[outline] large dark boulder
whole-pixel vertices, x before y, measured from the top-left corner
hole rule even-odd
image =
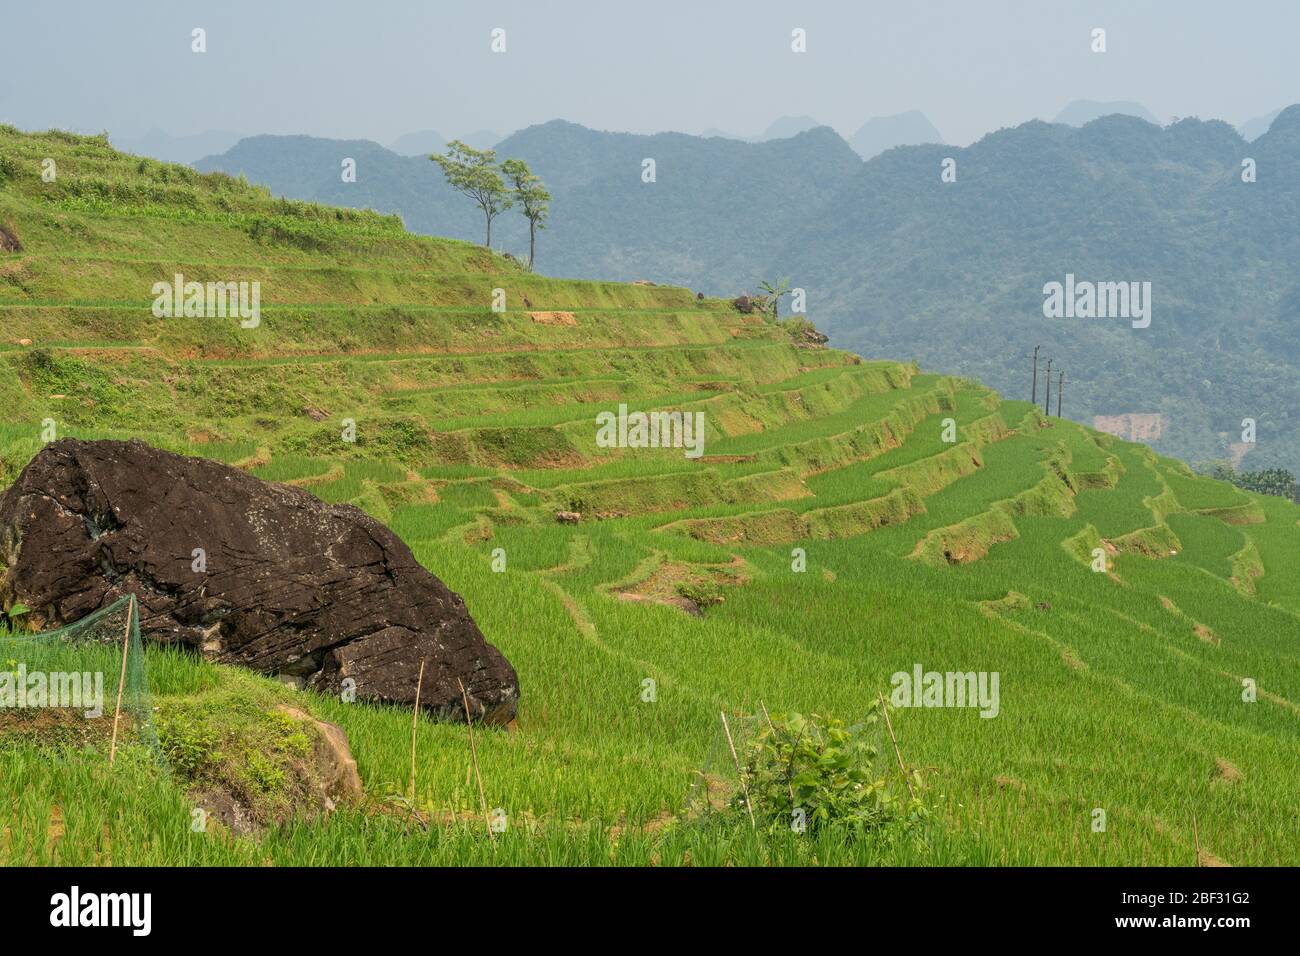
[[[465,719],[458,679],[463,682],[474,718],[503,723],[513,718],[518,702],[518,678],[511,664],[483,636],[460,598],[416,561],[408,547],[386,527],[353,506],[325,504],[304,490],[265,482],[225,464],[163,452],[142,442],[64,440],[45,445],[0,499],[0,603],[28,605],[32,625],[50,627],[74,621],[131,593],[138,597],[142,634],[151,641],[186,645],[217,662],[237,664],[332,693],[355,687],[357,698],[412,704],[422,659],[425,665],[420,704],[443,717]]]

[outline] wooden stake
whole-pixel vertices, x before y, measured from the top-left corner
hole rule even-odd
[[[911,798],[915,801],[915,795],[910,778],[907,774],[896,738],[893,731],[886,704],[883,694],[879,695],[882,712],[884,715],[889,733],[894,747],[900,772],[908,788]]]
[[[411,769],[410,800],[413,806],[417,795],[416,778],[417,774],[416,757],[416,739],[420,699],[422,686],[422,679],[425,667],[426,661],[422,659],[417,680],[417,690],[413,710],[413,717],[411,743]]]
[[[763,713],[765,719],[771,732],[775,737],[776,731],[764,702],[759,698],[758,704]]]
[[[720,713],[729,747],[745,799],[746,806],[751,822],[751,828],[756,830],[756,823],[748,790],[744,775],[741,769],[734,743],[724,711]]]
[[[128,612],[124,633],[122,659],[116,703],[110,750],[110,768],[114,763],[117,737],[122,703],[129,646],[130,631],[135,604],[135,596],[131,595],[128,605]]]
[[[473,767],[479,790],[481,808],[490,838],[495,838],[495,833],[492,829],[490,817],[488,813],[484,787],[477,760],[476,751],[472,729],[472,720],[466,692],[463,682],[458,676],[458,684],[461,690],[463,705],[467,721],[467,727]]]

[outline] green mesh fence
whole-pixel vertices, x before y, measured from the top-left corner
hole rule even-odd
[[[154,723],[145,657],[141,643],[137,607],[129,596],[66,627],[37,633],[0,630],[0,748],[16,744],[98,749],[108,755],[113,749],[146,748],[160,763],[162,758]],[[25,616],[11,608],[8,618],[20,627]]]
[[[725,721],[721,715],[714,721],[714,732],[705,759],[697,771],[688,792],[684,809],[687,816],[692,818],[726,810],[741,795],[737,761],[743,767],[763,719],[760,715],[726,714]],[[735,759],[732,751],[734,745]]]

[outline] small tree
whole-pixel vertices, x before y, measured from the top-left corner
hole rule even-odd
[[[491,248],[491,227],[493,218],[513,204],[496,163],[495,150],[477,150],[458,140],[452,140],[445,155],[430,155],[430,160],[438,164],[445,174],[448,184],[455,190],[473,199],[485,214],[486,229],[485,246]]]
[[[514,200],[521,209],[529,224],[530,240],[528,267],[532,269],[535,257],[536,231],[545,227],[544,223],[549,214],[549,204],[552,198],[539,177],[533,174],[525,162],[518,159],[508,159],[501,166]]]
[[[779,317],[779,301],[783,296],[791,294],[789,277],[781,279],[779,282],[765,281],[760,284],[760,289],[767,294],[771,303],[773,319],[775,322]]]

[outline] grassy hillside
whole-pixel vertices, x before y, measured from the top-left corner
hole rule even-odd
[[[0,130],[0,224],[17,250],[0,252],[0,452],[6,484],[38,449],[51,419],[60,437],[129,437],[238,464],[265,479],[303,484],[326,501],[352,501],[393,526],[425,564],[462,595],[485,634],[519,670],[522,700],[515,728],[474,734],[486,805],[508,813],[509,829],[494,840],[485,834],[465,727],[419,722],[417,792],[409,795],[411,713],[306,695],[265,680],[157,650],[147,653],[170,776],[130,760],[109,772],[98,750],[52,758],[39,740],[10,741],[0,756],[0,861],[64,863],[714,863],[813,862],[1179,864],[1216,860],[1232,864],[1296,864],[1300,593],[1294,570],[1300,508],[1192,475],[1182,464],[998,396],[977,383],[804,344],[791,331],[680,288],[544,279],[468,243],[409,236],[394,218],[277,200],[234,179],[121,155],[96,139]],[[709,830],[681,811],[701,768],[724,778],[716,757],[720,711],[740,727],[760,711],[832,714],[852,722],[875,711],[894,673],[924,670],[999,672],[1002,699],[995,719],[959,708],[896,708],[889,714],[903,760],[918,771],[934,819],[927,843],[851,841],[831,831],[763,837],[747,826]],[[190,831],[191,791],[213,767],[255,746],[221,722],[228,711],[255,715],[282,699],[346,728],[371,802],[318,823],[292,822],[253,839]],[[151,286],[178,273],[190,280],[261,282],[261,325],[245,330],[235,318],[153,318]],[[623,402],[632,409],[704,412],[705,452],[598,447],[595,417]],[[40,181],[43,158],[56,159],[58,180]],[[1242,678],[1257,682],[1258,700],[1242,701]],[[556,511],[580,511],[579,524],[557,523]],[[1106,810],[1106,831],[1093,833],[1094,810]],[[1106,555],[1105,573],[1091,570],[1095,547]]]

